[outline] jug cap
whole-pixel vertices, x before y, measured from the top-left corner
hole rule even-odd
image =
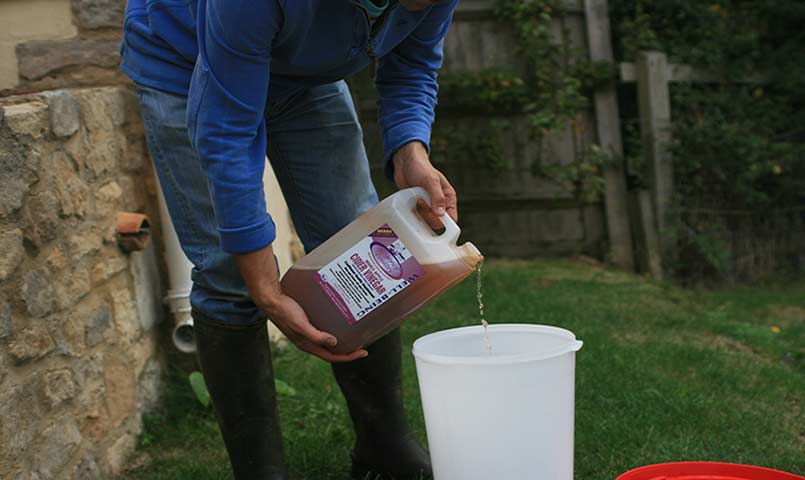
[[[458,248],[461,254],[461,259],[468,265],[473,268],[476,268],[479,263],[483,262],[484,258],[481,252],[475,245],[470,242],[467,242],[462,245],[458,246]]]

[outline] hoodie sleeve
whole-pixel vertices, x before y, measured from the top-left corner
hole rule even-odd
[[[188,104],[188,127],[190,138],[208,178],[223,250],[232,253],[245,253],[265,247],[275,239],[275,226],[267,212],[263,187],[266,145],[265,107],[268,93],[271,46],[282,21],[282,13],[276,0],[200,0],[197,24],[199,55],[192,78]]]
[[[429,148],[431,126],[434,120],[438,89],[437,78],[437,70],[441,67],[443,58],[443,40],[449,28],[458,0],[450,0],[431,8],[427,15],[410,35],[388,54],[379,59],[376,79],[375,83],[379,93],[378,109],[379,121],[383,138],[386,173],[389,178],[393,178],[393,166],[391,159],[395,152],[406,144],[415,141],[419,141]]]

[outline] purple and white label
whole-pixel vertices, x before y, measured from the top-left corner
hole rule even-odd
[[[317,272],[316,281],[342,314],[350,325],[354,325],[371,312],[400,292],[426,272],[390,227],[386,224],[379,228]]]

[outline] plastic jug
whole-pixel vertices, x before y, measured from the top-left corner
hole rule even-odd
[[[284,293],[295,299],[303,308],[314,326],[335,336],[339,342],[332,350],[336,353],[347,353],[369,344],[395,328],[409,315],[446,290],[471,274],[484,257],[472,243],[456,245],[461,230],[447,214],[441,217],[446,229],[441,235],[436,234],[419,214],[416,207],[418,199],[431,200],[423,189],[417,187],[399,191],[380,202],[300,260],[286,273],[281,282]]]
[[[573,480],[575,352],[583,345],[572,332],[556,327],[525,324],[490,324],[488,334],[492,347],[491,354],[485,348],[483,326],[474,326],[448,330],[428,335],[415,341],[413,348],[434,475],[435,480]]]

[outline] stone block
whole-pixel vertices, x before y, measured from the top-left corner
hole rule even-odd
[[[122,473],[123,468],[128,457],[134,449],[136,445],[136,436],[129,433],[125,433],[110,446],[106,452],[105,457],[105,462],[108,470],[111,475],[116,476]]]
[[[18,135],[27,135],[35,139],[41,138],[48,130],[49,125],[48,108],[46,104],[38,101],[5,106],[5,125],[13,132]]]
[[[11,313],[12,312],[11,305],[0,298],[0,339],[9,338],[13,333],[13,325]]]
[[[59,150],[54,152],[48,159],[46,163],[49,174],[49,180],[55,191],[59,202],[61,217],[75,216],[82,219],[89,209],[89,203],[90,193],[89,188],[73,169],[71,158],[64,152]]]
[[[104,244],[120,249],[117,242],[117,227],[116,216],[108,216],[106,217],[102,217],[98,219],[98,224],[102,231]],[[122,250],[119,251],[123,254]]]
[[[47,272],[44,268],[29,271],[25,274],[22,289],[22,296],[29,314],[34,317],[42,317],[53,311],[54,305],[54,291],[51,280]]]
[[[72,480],[97,480],[102,477],[95,457],[89,453],[87,455],[83,456],[79,462],[74,468],[72,474]]]
[[[105,247],[97,257],[98,261],[92,269],[91,278],[93,285],[97,285],[105,281],[126,269],[128,265],[127,257],[116,247]]]
[[[137,306],[129,288],[128,279],[122,278],[110,286],[115,325],[121,341],[125,343],[131,343],[137,341],[140,337],[140,327]]]
[[[89,293],[91,289],[90,273],[88,269],[81,266],[83,265],[76,265],[72,268],[64,271],[55,279],[54,286],[54,298],[56,307],[61,310],[77,303]]]
[[[76,357],[80,354],[66,337],[64,331],[58,328],[61,322],[60,316],[54,316],[45,320],[50,326],[49,331],[55,345],[54,352],[62,357]]]
[[[90,132],[88,140],[92,147],[88,152],[85,158],[87,166],[94,176],[99,177],[115,170],[118,158],[120,157],[120,146],[115,132],[110,129]]]
[[[95,199],[95,208],[98,216],[113,216],[120,208],[123,191],[120,186],[116,181],[112,180],[104,185],[96,191],[94,195]]]
[[[47,265],[49,271],[54,273],[59,271],[66,267],[67,263],[67,259],[61,246],[55,244],[45,255],[45,265]]]
[[[0,355],[0,386],[2,386],[2,384],[6,377],[8,370],[9,366],[8,368],[6,357],[4,355]],[[0,458],[2,458],[2,455],[0,455]]]
[[[58,419],[41,433],[41,441],[38,446],[33,452],[33,459],[34,471],[46,478],[55,478],[61,469],[65,466],[82,442],[82,438],[75,419],[72,415],[67,415]]]
[[[91,313],[89,317],[85,320],[86,328],[86,344],[90,347],[92,347],[110,339],[108,338],[115,333],[112,327],[112,313],[111,308],[108,303],[105,303]]]
[[[77,262],[86,256],[97,252],[101,247],[103,239],[102,235],[94,225],[90,224],[86,224],[77,231],[69,236],[68,241],[68,245],[72,262]]]
[[[31,360],[42,358],[54,349],[55,345],[51,337],[47,331],[41,327],[35,326],[26,328],[14,335],[8,346],[8,353],[16,365],[23,364]]]
[[[0,443],[3,447],[3,453],[11,458],[19,458],[30,446],[38,430],[38,422],[41,417],[39,405],[36,399],[36,382],[34,378],[20,385],[13,385],[0,391]]]
[[[42,247],[47,243],[57,237],[61,221],[59,217],[60,207],[58,198],[52,189],[44,189],[29,197],[22,209],[20,218],[24,233],[25,239],[38,248]]]
[[[147,204],[147,199],[145,193],[145,189],[142,181],[139,177],[136,181],[130,176],[118,176],[118,182],[122,190],[123,208],[127,211],[133,211],[138,212],[145,211]]]
[[[79,174],[83,174],[87,161],[86,159],[91,149],[88,138],[88,131],[84,128],[80,128],[77,133],[73,135],[63,143],[63,148],[75,164]]]
[[[52,322],[61,328],[53,333],[63,354],[81,359],[86,359],[86,349],[91,348],[103,343],[110,344],[115,343],[110,304],[106,301],[106,297],[94,291],[70,310],[60,314],[60,318]]]
[[[87,392],[91,390],[90,386],[94,384],[103,387],[103,375],[104,355],[102,352],[96,351],[83,356],[77,360],[75,371],[78,382]],[[82,398],[82,404],[91,402],[85,402]]]
[[[0,170],[0,218],[19,209],[22,205],[22,200],[25,194],[28,190],[29,185],[21,178],[13,178],[5,179],[6,175]],[[5,160],[6,154],[2,153],[2,148],[0,145],[0,162],[5,168],[9,165]]]
[[[39,160],[39,151],[31,148],[6,129],[0,129],[0,218],[14,212],[22,206],[22,200],[28,192],[31,185],[36,179],[36,165]],[[0,112],[5,110],[0,106]]]
[[[50,128],[54,135],[58,137],[69,137],[78,131],[81,122],[80,115],[80,106],[78,102],[72,94],[66,91],[62,91],[49,94],[46,97],[48,104]]]
[[[79,358],[76,368],[76,377],[81,388],[76,403],[82,406],[82,412],[79,418],[80,430],[85,437],[97,442],[104,438],[108,433],[110,428],[108,411],[106,405],[106,394],[103,369],[104,355],[100,352],[95,352]]]
[[[103,297],[98,294],[90,294],[87,298],[78,303],[75,307],[66,312],[60,314],[60,320],[58,323],[61,328],[62,335],[57,337],[57,342],[60,343],[60,348],[67,356],[74,356],[79,359],[83,358],[87,347],[87,332],[90,321],[96,314],[103,304]],[[98,328],[93,334],[103,336],[102,328]]]
[[[104,403],[105,398],[105,394],[103,390],[97,387],[93,387],[83,396],[89,399],[89,403],[81,402],[82,406],[84,407],[82,411],[81,428],[82,435],[89,439],[96,441],[100,441],[108,435],[110,428],[110,419],[107,407]]]
[[[55,326],[51,332],[56,342],[59,353],[63,356],[68,357],[79,358],[84,354],[86,349],[85,334],[85,317],[78,317],[71,311],[66,313],[61,313],[49,322]]]
[[[43,477],[40,473],[36,471],[24,470],[25,471],[18,472],[14,478],[14,480],[50,480],[47,478]]]
[[[77,91],[76,95],[81,105],[83,123],[89,131],[110,132],[126,123],[127,109],[127,103],[120,88],[116,87],[105,87]]]
[[[119,28],[123,25],[123,15],[125,6],[125,2],[120,0],[72,0],[72,7],[78,26],[83,29],[94,29],[110,27]]]
[[[72,372],[66,368],[56,370],[44,373],[41,378],[41,391],[45,402],[51,409],[74,398],[77,393],[78,388],[73,378]]]
[[[19,75],[26,80],[37,80],[69,67],[84,66],[94,66],[106,68],[114,68],[118,65],[120,58],[118,50],[119,40],[112,39],[107,40],[82,39],[78,37],[64,40],[33,40],[16,45]]]
[[[123,362],[121,358],[107,358],[104,368],[104,380],[106,395],[107,405],[111,427],[115,428],[122,424],[125,419],[135,413],[136,398],[136,385],[133,371],[128,364]]]
[[[4,280],[10,276],[15,270],[22,260],[24,252],[23,245],[23,237],[22,230],[15,228],[3,231],[0,235],[0,281]]]

